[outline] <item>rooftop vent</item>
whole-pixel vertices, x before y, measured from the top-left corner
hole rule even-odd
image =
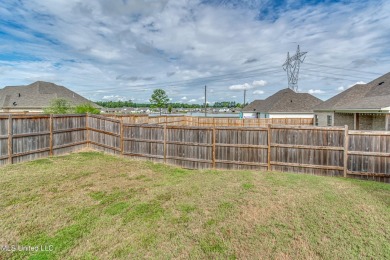
[[[382,82],[378,83],[378,85],[380,85],[384,84],[383,80]]]

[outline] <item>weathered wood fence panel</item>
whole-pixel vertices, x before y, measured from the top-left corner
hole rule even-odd
[[[8,149],[8,144],[9,136],[8,129],[9,121],[8,116],[2,116],[4,117],[0,117],[0,165],[2,165],[7,164],[9,160]]]
[[[101,116],[93,115],[88,115],[88,132],[89,140],[90,147],[94,149],[116,154],[121,154],[121,121],[114,119]]]
[[[270,140],[271,152],[271,160],[270,162],[272,170],[290,172],[297,172],[333,176],[343,176],[344,168],[343,162],[344,146],[344,128],[323,128],[315,127],[271,126]]]
[[[219,127],[215,129],[215,140],[214,144],[216,148],[215,155],[215,167],[222,169],[252,169],[267,170],[268,152],[267,128],[237,128]]]
[[[13,114],[15,115],[0,116],[0,164],[24,162],[52,155],[58,155],[81,149],[86,146],[87,140],[85,134],[85,115],[63,115],[54,117],[49,115],[23,115]]]
[[[165,156],[166,162],[188,168],[194,169],[211,168],[213,165],[213,129],[202,127],[171,126],[167,125],[165,131],[165,136],[166,152]]]
[[[154,161],[164,162],[164,126],[158,125],[139,125],[123,124],[123,139],[122,154],[125,155],[137,157],[143,159],[147,158]]]
[[[60,115],[58,116],[56,115],[51,117],[52,123],[52,128],[51,130],[52,134],[52,138],[51,155],[57,155],[71,152],[79,150],[86,147],[88,141],[87,137],[86,120],[86,115],[72,115],[66,116]]]
[[[27,118],[21,117],[12,117],[12,163],[15,163],[37,159],[43,157],[48,157],[50,153],[50,127],[49,129],[50,121],[50,116],[39,116]]]
[[[349,145],[348,149],[347,172],[348,175],[358,176],[362,179],[369,179],[381,181],[386,181],[390,176],[390,132],[370,131],[349,131]]]

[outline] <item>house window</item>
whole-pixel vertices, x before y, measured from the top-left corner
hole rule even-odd
[[[315,126],[318,126],[318,115],[316,115],[315,114],[314,119]]]
[[[327,126],[332,126],[332,115],[327,115]]]

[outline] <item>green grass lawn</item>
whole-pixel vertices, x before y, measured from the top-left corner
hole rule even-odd
[[[139,258],[178,259],[302,259],[351,259],[355,258],[390,259],[390,185],[379,183],[349,179],[269,172],[207,170],[189,170],[148,162],[125,159],[94,152],[86,152],[40,160],[0,168],[0,246],[20,245],[29,246],[52,246],[53,251],[27,252],[0,252],[0,259],[135,259]]]

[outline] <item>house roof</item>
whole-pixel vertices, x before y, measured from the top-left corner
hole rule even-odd
[[[95,107],[99,107],[87,99],[72,91],[62,86],[59,86],[53,83],[40,81],[36,82],[26,86],[8,86],[0,90],[0,108],[36,108],[38,109],[48,107],[52,99],[61,98],[66,99],[73,105],[77,105],[87,103],[92,103]]]
[[[281,90],[277,92],[273,95],[264,100],[256,100],[244,107],[243,112],[249,112],[257,111],[255,112],[274,113],[280,112],[291,113],[313,113],[313,107],[323,102],[323,101],[317,98],[310,94],[306,93],[297,93],[290,89],[286,88]]]
[[[317,111],[324,110],[328,111],[333,110],[353,110],[376,109],[380,110],[381,108],[390,107],[390,73],[388,73],[366,84],[357,84],[333,97],[319,105],[313,109]]]

